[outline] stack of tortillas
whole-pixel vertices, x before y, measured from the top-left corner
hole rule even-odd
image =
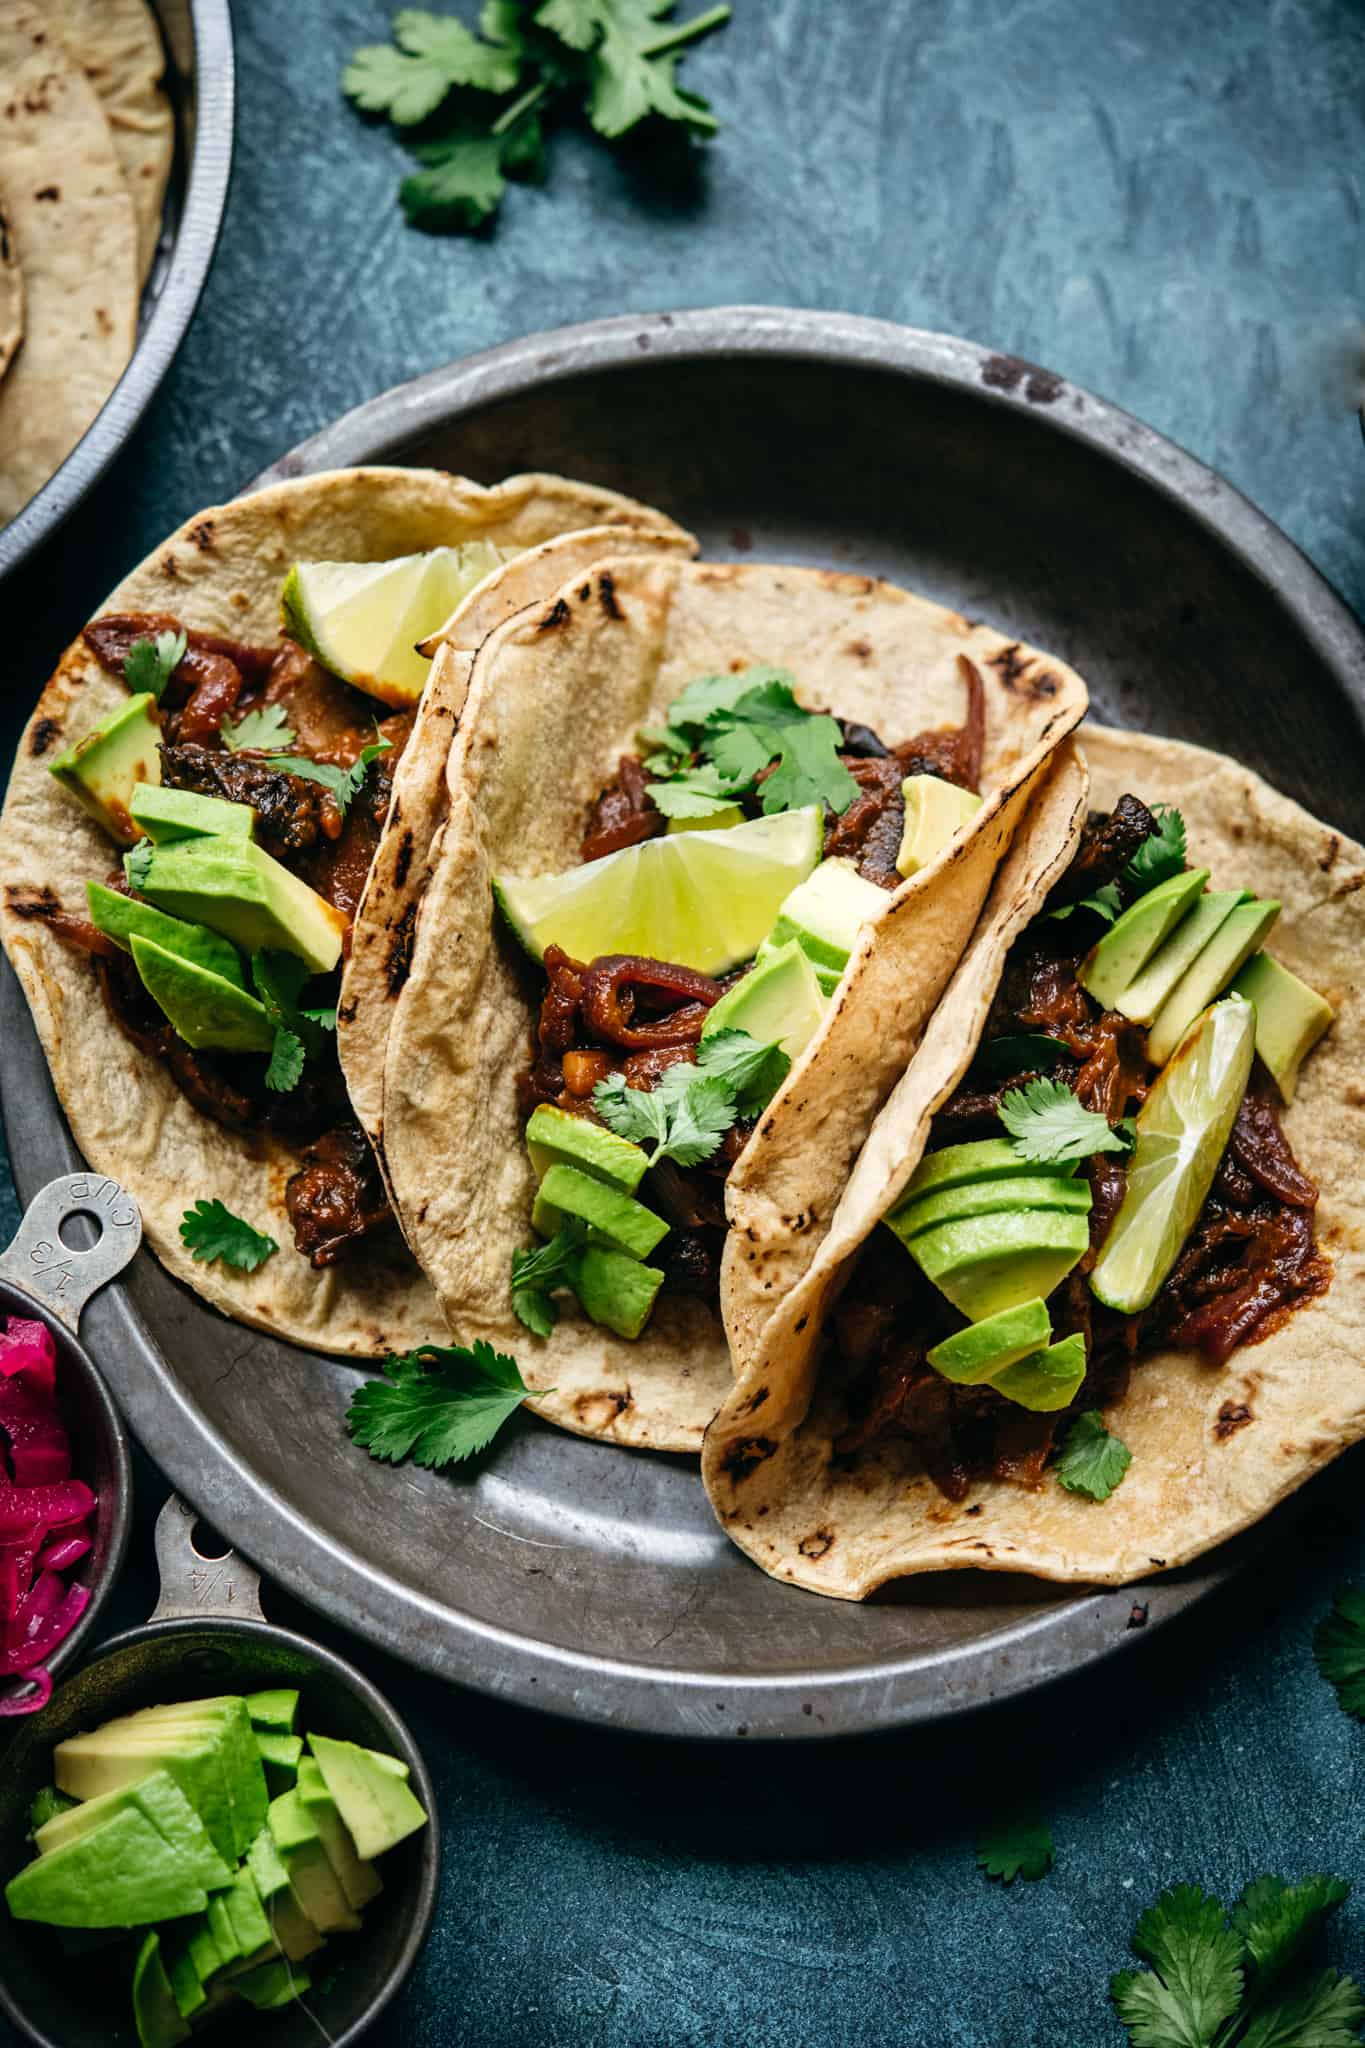
[[[174,117],[163,87],[164,57],[158,25],[145,0],[0,0],[0,526],[12,519],[68,455],[111,394],[133,350],[141,289],[158,244],[164,195],[174,149]]]

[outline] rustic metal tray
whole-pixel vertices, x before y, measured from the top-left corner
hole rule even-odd
[[[275,465],[270,478],[366,460],[435,463],[488,480],[522,468],[562,469],[651,499],[697,530],[711,554],[826,563],[885,574],[1061,653],[1088,677],[1101,716],[1230,750],[1348,831],[1365,833],[1365,635],[1290,542],[1216,476],[1132,419],[1040,370],[962,342],[848,317],[757,308],[619,319],[532,338],[420,379],[355,411]],[[670,1734],[810,1736],[930,1719],[1027,1689],[1134,1642],[1227,1576],[1238,1553],[1228,1550],[1141,1589],[1089,1594],[975,1572],[913,1581],[862,1607],[779,1588],[743,1559],[717,1530],[688,1461],[613,1450],[520,1417],[477,1472],[451,1477],[377,1465],[349,1446],[341,1421],[357,1372],[220,1320],[141,1254],[128,1283],[91,1305],[86,1335],[135,1431],[184,1494],[237,1546],[303,1599],[417,1665],[485,1691],[599,1723]],[[12,975],[0,991],[8,1139],[22,1194],[77,1162]]]

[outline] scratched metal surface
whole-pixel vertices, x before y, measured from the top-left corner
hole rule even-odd
[[[1108,394],[1225,471],[1300,542],[1359,610],[1365,601],[1360,451],[1342,396],[1361,308],[1361,10],[1329,0],[1256,12],[1228,4],[1016,5],[740,0],[734,29],[692,59],[691,78],[721,105],[727,132],[691,193],[628,175],[584,145],[562,146],[549,192],[516,193],[492,242],[436,244],[403,230],[391,202],[399,161],[385,136],[355,128],[334,96],[339,59],[383,28],[379,6],[255,0],[237,10],[242,89],[238,173],[219,264],[194,331],[150,418],[102,488],[3,606],[14,726],[42,665],[128,562],[194,506],[237,486],[288,444],[382,385],[515,333],[604,312],[736,300],[847,307],[975,336]],[[359,1653],[426,1741],[451,1833],[440,1927],[405,2000],[375,2039],[392,2043],[881,2042],[1045,2043],[1118,2040],[1101,1992],[1140,1902],[1177,1875],[1232,1888],[1257,1868],[1360,1870],[1352,1808],[1360,1740],[1310,1670],[1307,1636],[1331,1589],[1360,1565],[1357,1459],[1297,1508],[1269,1564],[1125,1663],[959,1727],[832,1748],[726,1757],[551,1725],[435,1687]],[[1060,1867],[1044,1885],[1003,1895],[971,1869],[973,1827],[1020,1773],[1055,1817]],[[122,1619],[148,1604],[145,1520]],[[1361,1921],[1348,1910],[1336,1948],[1359,1959]]]

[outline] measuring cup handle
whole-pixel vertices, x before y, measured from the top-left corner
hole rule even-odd
[[[217,1558],[205,1558],[194,1546],[193,1533],[200,1516],[176,1495],[171,1496],[160,1511],[154,1534],[161,1593],[149,1620],[153,1622],[179,1618],[264,1620],[260,1599],[260,1577],[253,1567],[232,1552]]]
[[[128,1265],[142,1239],[142,1223],[137,1203],[117,1181],[85,1171],[59,1177],[42,1188],[31,1202],[9,1247],[0,1256],[0,1277],[21,1289],[75,1333],[82,1310],[91,1295]],[[61,1226],[76,1215],[85,1215],[100,1232],[95,1243],[85,1249],[70,1248],[62,1241]]]

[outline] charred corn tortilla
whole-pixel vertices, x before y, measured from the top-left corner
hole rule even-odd
[[[110,130],[112,144],[136,217],[138,280],[146,280],[160,237],[165,193],[174,154],[174,116],[163,86],[165,61],[158,24],[146,0],[47,0],[47,19],[96,92]]]
[[[1334,1267],[1329,1291],[1218,1369],[1175,1351],[1150,1356],[1135,1369],[1127,1396],[1105,1418],[1134,1454],[1123,1484],[1102,1504],[1066,1492],[1048,1477],[1037,1490],[991,1481],[953,1505],[931,1484],[907,1443],[884,1440],[846,1460],[833,1455],[847,1416],[822,1356],[830,1308],[855,1275],[858,1249],[905,1186],[923,1151],[932,1115],[964,1075],[985,1023],[1007,951],[1069,861],[1086,805],[1077,763],[1060,761],[998,874],[987,909],[918,1052],[871,1134],[816,1262],[767,1327],[762,1348],[713,1423],[703,1459],[704,1481],[722,1524],[736,1543],[776,1578],[836,1597],[858,1600],[897,1576],[974,1566],[1067,1581],[1120,1584],[1187,1561],[1248,1526],[1365,1431],[1365,1213],[1358,1165],[1365,1142],[1365,1024],[1361,980],[1365,957],[1365,851],[1222,755],[1176,742],[1094,728],[1083,734],[1094,806],[1107,810],[1125,789],[1184,810],[1192,858],[1211,868],[1213,887],[1243,886],[1284,904],[1271,949],[1337,1009],[1336,1023],[1305,1064],[1283,1126],[1301,1166],[1320,1186],[1317,1239]]]
[[[434,837],[429,881],[417,908],[410,963],[389,1032],[384,1089],[384,1152],[405,1233],[434,1284],[452,1328],[515,1350],[529,1385],[553,1389],[536,1410],[567,1429],[639,1447],[694,1451],[732,1376],[725,1330],[706,1304],[664,1292],[641,1338],[623,1341],[567,1308],[550,1340],[535,1339],[512,1318],[509,1285],[511,1250],[529,1244],[533,1187],[516,1076],[526,1066],[535,978],[494,915],[492,874],[555,872],[576,863],[589,806],[636,738],[695,675],[763,663],[790,668],[801,700],[873,726],[889,740],[962,719],[959,653],[978,662],[987,690],[983,809],[952,849],[888,897],[878,924],[865,930],[824,1025],[762,1120],[730,1179],[745,1256],[726,1260],[725,1320],[742,1361],[778,1289],[812,1256],[859,1148],[948,980],[1034,785],[1086,704],[1084,684],[1059,662],[869,577],[763,565],[716,565],[641,557],[614,559],[503,625],[477,652],[447,773],[447,814]]]

